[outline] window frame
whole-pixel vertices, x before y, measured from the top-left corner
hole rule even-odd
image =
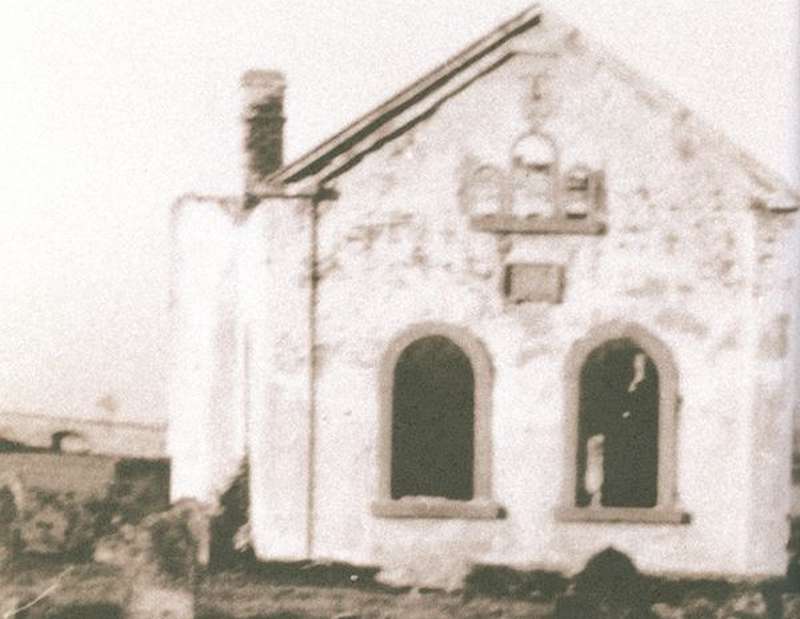
[[[491,410],[494,373],[490,357],[484,345],[465,328],[441,322],[423,322],[408,327],[390,341],[380,361],[378,384],[379,411],[378,462],[378,498],[371,505],[373,515],[385,518],[441,518],[464,519],[494,519],[502,516],[503,510],[492,498],[492,467]],[[398,360],[407,347],[416,341],[429,336],[443,336],[461,349],[472,365],[474,388],[473,497],[469,502],[433,496],[416,496],[393,499],[391,495],[392,434],[394,373]]]
[[[564,368],[565,438],[564,478],[562,484],[561,506],[556,511],[557,519],[568,522],[627,522],[673,524],[688,524],[691,516],[679,509],[677,495],[677,419],[679,403],[679,373],[671,351],[662,341],[640,325],[630,322],[612,321],[592,328],[584,337],[574,342],[567,355]],[[655,507],[580,507],[576,505],[575,488],[578,477],[577,464],[580,408],[581,373],[588,356],[596,349],[609,341],[624,338],[632,339],[650,358],[658,370],[659,378],[657,500]]]

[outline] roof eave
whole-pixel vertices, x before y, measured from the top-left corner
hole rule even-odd
[[[278,186],[293,183],[321,171],[334,159],[346,152],[404,111],[420,102],[443,86],[451,79],[480,59],[513,38],[537,25],[543,15],[539,5],[534,5],[507,21],[380,105],[375,108],[312,150],[284,166],[265,180],[268,185]]]

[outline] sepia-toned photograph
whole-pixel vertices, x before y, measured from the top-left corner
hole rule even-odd
[[[476,4],[446,0],[295,0],[8,0],[0,5],[0,188],[0,611],[0,619],[800,619],[800,3],[796,0],[490,0]]]

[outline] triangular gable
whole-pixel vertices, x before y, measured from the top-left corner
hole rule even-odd
[[[461,91],[473,81],[514,55],[513,50],[503,56],[503,49],[509,42],[539,25],[544,18],[544,10],[537,4],[502,24],[414,83],[372,110],[312,150],[281,168],[266,180],[272,186],[291,185],[305,181],[315,183],[336,175],[354,165],[368,152],[402,131],[402,125],[415,117],[415,110],[432,105],[429,100],[448,98],[449,93]],[[722,134],[699,121],[672,95],[643,77],[592,41],[589,46],[620,79],[647,99],[658,103],[661,108],[687,120],[691,115],[690,129],[706,143],[713,143],[718,153],[743,169],[758,188],[759,199],[768,208],[776,210],[795,210],[800,207],[800,196],[790,184],[732,143]]]

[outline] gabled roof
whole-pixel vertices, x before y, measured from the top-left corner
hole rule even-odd
[[[429,100],[448,91],[460,91],[480,76],[498,66],[514,55],[513,50],[503,56],[503,47],[513,39],[541,24],[545,12],[539,4],[534,5],[505,22],[406,88],[402,90],[313,149],[276,171],[266,180],[266,184],[277,187],[295,185],[294,190],[303,190],[303,181],[318,183],[334,176],[358,162],[365,153],[383,144],[385,134],[400,133],[398,124],[404,122]],[[769,210],[795,211],[800,207],[800,197],[796,188],[731,142],[726,136],[693,117],[691,124],[692,130],[703,143],[710,144],[722,155],[745,170],[759,189],[760,199]],[[666,91],[642,76],[593,41],[591,46],[610,70],[648,101],[657,102],[661,109],[686,119],[692,116],[687,108]]]
[[[404,111],[443,87],[455,77],[484,57],[513,38],[536,26],[540,21],[542,12],[538,4],[533,6],[502,24],[418,80],[360,118],[309,152],[281,168],[267,179],[267,184],[293,183],[321,171],[339,155],[346,152],[391,121]]]

